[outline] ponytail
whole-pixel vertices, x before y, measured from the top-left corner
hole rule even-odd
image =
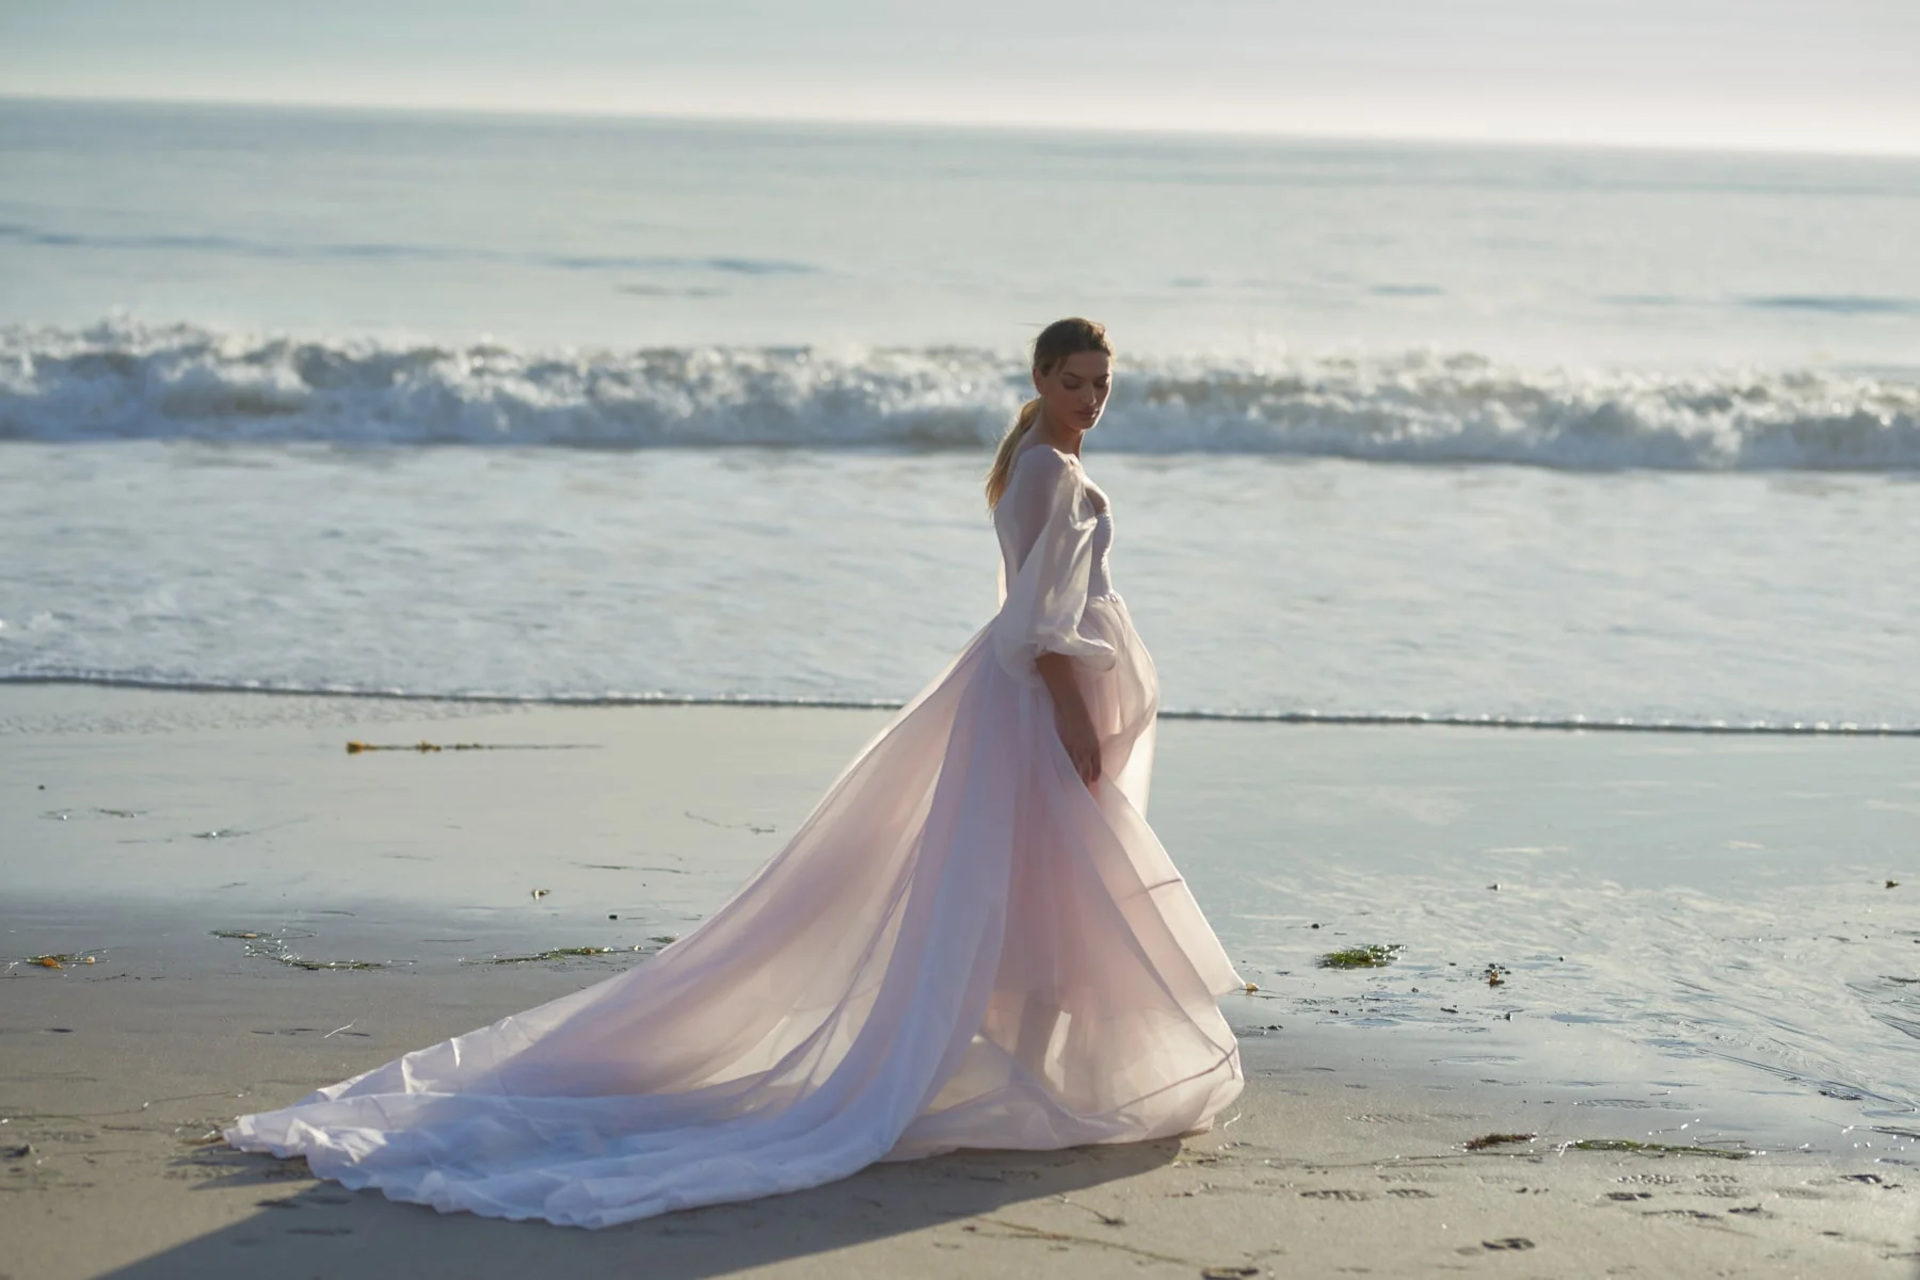
[[[1014,458],[1027,434],[1038,420],[1042,403],[1041,398],[1036,396],[1022,405],[1012,426],[1002,438],[986,480],[986,494],[989,507],[994,507],[1004,494],[1010,479]]]

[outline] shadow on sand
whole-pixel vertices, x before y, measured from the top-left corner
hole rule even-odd
[[[1090,1210],[1083,1236],[1042,1231],[994,1218],[997,1210],[1139,1175],[1174,1161],[1180,1141],[1166,1141],[1039,1152],[962,1152],[914,1162],[880,1164],[826,1187],[739,1204],[689,1210],[597,1231],[451,1215],[310,1179],[303,1163],[215,1148],[181,1159],[178,1174],[202,1177],[201,1188],[257,1188],[261,1195],[254,1216],[106,1274],[113,1280],[261,1280],[329,1277],[485,1280],[561,1275],[644,1275],[649,1280],[693,1280],[727,1274],[955,1223],[935,1246],[964,1250],[971,1232],[1100,1247],[1101,1220]],[[1129,1262],[1116,1240],[1115,1267]]]

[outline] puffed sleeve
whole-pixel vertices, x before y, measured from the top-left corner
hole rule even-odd
[[[1079,630],[1088,597],[1095,518],[1078,468],[1054,449],[1035,445],[1022,454],[994,515],[1005,567],[1013,567],[994,626],[993,643],[999,662],[1016,677],[1033,678],[1036,658],[1045,651],[1066,654],[1101,671],[1113,666],[1116,651],[1104,641]]]

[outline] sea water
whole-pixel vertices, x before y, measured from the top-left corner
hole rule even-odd
[[[885,703],[911,696],[995,611],[995,548],[980,491],[980,451],[408,447],[141,441],[0,445],[0,540],[15,551],[0,566],[0,672],[13,679],[61,677],[165,685],[573,700],[670,698]],[[1220,453],[1103,454],[1093,440],[1087,462],[1116,505],[1115,577],[1156,660],[1169,713],[1302,718],[1418,718],[1730,729],[1914,730],[1920,726],[1920,595],[1920,489],[1911,473],[1583,473],[1524,467],[1422,467]]]
[[[1169,714],[1315,720],[1441,720],[1653,730],[1617,785],[1690,793],[1682,731],[1906,735],[1920,724],[1920,161],[64,104],[6,101],[0,118],[0,680],[520,699],[895,703],[913,694],[993,612],[995,548],[979,488],[988,450],[1026,390],[1021,342],[1062,313],[1106,320],[1120,349],[1115,395],[1086,460],[1116,505],[1115,577],[1158,661]],[[1236,952],[1270,969],[1301,959],[1266,920],[1372,911],[1387,941],[1466,939],[1499,901],[1512,955],[1544,956],[1562,936],[1639,965],[1760,977],[1647,992],[1623,963],[1552,968],[1575,1006],[1649,1038],[1730,1036],[1771,1067],[1911,1101],[1912,967],[1890,878],[1915,833],[1910,802],[1893,766],[1776,857],[1676,819],[1657,857],[1606,824],[1582,841],[1444,850],[1440,818],[1330,863],[1284,838],[1260,857],[1212,847],[1173,791],[1168,818],[1222,865],[1193,867]],[[1374,809],[1427,792],[1319,780],[1262,820],[1317,839],[1336,792]],[[1833,959],[1875,890],[1876,949]],[[1778,981],[1800,963],[1838,966],[1840,985]],[[1750,759],[1793,796],[1792,754]],[[1765,874],[1708,876],[1730,858]]]
[[[985,453],[1025,391],[1019,343],[1054,315],[1084,311],[1110,323],[1122,357],[1112,406],[1087,455],[1119,511],[1117,575],[1162,666],[1170,711],[1920,728],[1920,490],[1920,161],[1143,138],[16,103],[0,114],[0,601],[0,677],[557,698],[649,696],[889,701],[907,697],[991,613],[994,548],[978,486]]]

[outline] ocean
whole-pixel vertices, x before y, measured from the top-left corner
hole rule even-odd
[[[1088,313],[1110,324],[1121,355],[1119,387],[1087,458],[1118,504],[1118,577],[1161,664],[1170,712],[1920,729],[1920,537],[1920,161],[1688,155],[63,104],[0,103],[0,542],[23,551],[0,562],[0,677],[570,699],[647,697],[883,701],[907,698],[991,612],[994,549],[978,487],[984,455],[1022,395],[1021,342],[1057,314]]]
[[[892,705],[912,696],[993,613],[996,551],[980,486],[990,448],[1023,395],[1023,341],[1060,314],[1103,319],[1120,349],[1114,399],[1085,456],[1116,508],[1115,578],[1158,662],[1170,717],[1554,726],[1646,733],[1650,751],[1609,786],[1651,786],[1667,734],[1910,738],[1920,733],[1920,160],[82,104],[8,100],[0,118],[0,681],[537,701]],[[1844,988],[1794,985],[1808,949],[1752,950],[1787,909],[1845,944],[1881,874],[1914,847],[1899,765],[1880,755],[1850,810],[1763,856],[1751,830],[1645,843],[1600,805],[1592,848],[1376,849],[1349,865],[1191,867],[1196,884],[1250,895],[1222,929],[1238,956],[1292,957],[1259,922],[1363,905],[1416,943],[1423,929],[1463,945],[1479,930],[1481,868],[1531,879],[1528,955],[1569,937],[1636,964],[1565,969],[1565,999],[1649,1044],[1733,1037],[1757,1060],[1911,1103],[1911,928],[1833,961]],[[1648,965],[1700,970],[1737,959],[1724,989],[1646,992]],[[1714,887],[1728,860],[1763,870],[1761,888]],[[1793,760],[1784,756],[1753,764],[1794,795]]]

